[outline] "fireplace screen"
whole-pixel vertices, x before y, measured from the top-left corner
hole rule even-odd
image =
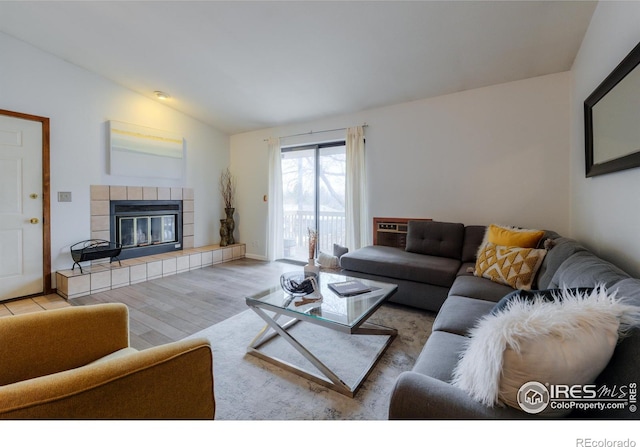
[[[150,255],[165,253],[182,249],[182,201],[176,200],[144,200],[140,201],[110,201],[110,232],[111,240],[121,245],[122,249],[119,259],[126,259]]]
[[[119,238],[120,242],[123,247],[134,247],[175,242],[177,242],[176,219],[176,215],[163,215],[161,216],[123,217],[119,217]]]

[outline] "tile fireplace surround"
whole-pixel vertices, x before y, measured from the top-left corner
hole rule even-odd
[[[188,271],[244,257],[246,250],[245,244],[236,244],[224,247],[213,245],[202,247],[194,247],[194,196],[192,188],[146,187],[91,185],[91,239],[99,239],[110,240],[109,200],[183,200],[183,250],[123,260],[110,263],[108,258],[91,262],[91,266],[83,267],[84,274],[78,268],[56,272],[57,293],[65,298],[70,299]]]

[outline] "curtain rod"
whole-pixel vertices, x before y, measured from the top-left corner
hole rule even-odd
[[[312,130],[308,132],[289,135],[277,137],[280,139],[293,137],[306,135],[310,135],[318,133],[334,132],[335,131],[346,130],[349,128],[347,127],[342,127],[344,128],[329,129],[325,130],[315,131]],[[365,123],[361,126],[364,128],[368,127],[368,124]],[[263,141],[268,141],[268,139],[264,139]]]

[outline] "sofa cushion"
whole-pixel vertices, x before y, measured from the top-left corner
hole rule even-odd
[[[471,226],[465,226],[464,236],[464,240],[461,259],[463,263],[471,262],[475,263],[478,250],[484,239],[486,231],[486,226],[469,225]]]
[[[478,320],[491,311],[495,305],[493,302],[479,299],[450,295],[441,308],[437,315],[433,325],[433,330],[448,332],[460,335],[467,336],[472,328],[477,324]]]
[[[462,248],[464,240],[464,225],[460,223],[456,223],[429,221],[409,221],[407,233],[406,251],[419,254],[450,258],[460,260],[462,252]]]
[[[449,297],[454,295],[480,299],[496,303],[506,295],[514,291],[512,287],[501,284],[479,277],[468,275],[470,276],[458,276],[451,287],[449,293]]]
[[[418,358],[412,370],[413,371],[446,382],[451,382],[453,371],[461,355],[465,348],[465,343],[466,337],[451,333],[439,331],[434,331],[429,337]]]
[[[466,263],[462,263],[457,273],[457,276],[473,276],[475,271],[475,262],[464,262]]]
[[[431,256],[407,252],[399,248],[382,246],[367,246],[346,254],[340,258],[340,264],[343,269],[386,277],[406,280],[430,284],[437,286],[450,287],[454,280],[461,264],[459,260],[442,257]]]
[[[546,289],[550,287],[551,280],[558,268],[568,257],[579,251],[586,251],[586,249],[576,241],[572,239],[563,237],[552,238],[547,254],[540,267],[537,279],[537,289]]]
[[[455,369],[453,384],[469,392],[473,398],[489,406],[504,403],[515,408],[520,408],[519,391],[524,384],[534,381],[544,384],[588,384],[593,382],[607,364],[613,353],[618,337],[618,329],[625,328],[630,321],[633,325],[640,314],[636,309],[616,300],[615,295],[602,286],[587,294],[571,293],[563,294],[562,299],[552,301],[538,300],[533,301],[515,300],[502,312],[484,317],[474,329],[467,348]],[[560,415],[541,405],[534,409],[523,407],[526,411]]]
[[[616,266],[600,258],[588,251],[578,251],[569,257],[558,267],[551,280],[548,288],[577,287],[593,287],[598,284],[602,284],[609,287],[620,281],[630,277],[625,272]],[[555,250],[555,246],[551,251]]]
[[[508,285],[514,288],[529,290],[532,286],[536,277],[539,268],[546,254],[546,250],[542,249],[528,248],[522,248],[514,246],[503,246],[497,245],[491,242],[487,242],[484,247],[479,252],[476,267],[475,275],[503,284]]]

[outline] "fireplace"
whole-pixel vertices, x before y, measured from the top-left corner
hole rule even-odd
[[[110,224],[111,240],[122,246],[121,259],[125,259],[182,250],[183,228],[182,215],[182,200],[111,200],[110,205]]]

